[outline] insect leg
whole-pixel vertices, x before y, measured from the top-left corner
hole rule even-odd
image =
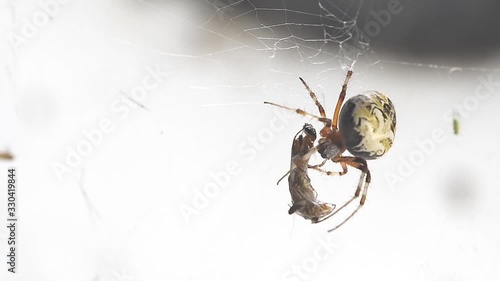
[[[282,180],[288,175],[290,174],[290,171],[289,171],[278,180],[277,184],[278,186],[281,181]]]

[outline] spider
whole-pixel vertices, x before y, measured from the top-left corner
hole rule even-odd
[[[303,127],[294,137],[292,144],[290,169],[278,182],[278,184],[288,174],[289,189],[292,199],[292,205],[289,210],[289,214],[297,213],[304,218],[309,220],[313,223],[322,222],[332,215],[335,208],[334,204],[320,202],[317,198],[317,193],[312,186],[307,172],[309,167],[308,163],[312,155],[318,151],[318,146],[313,146],[316,139],[316,131],[312,125],[306,123]]]
[[[368,187],[371,181],[371,174],[366,160],[376,159],[384,155],[391,147],[394,140],[396,128],[396,114],[394,106],[390,99],[380,92],[374,91],[365,92],[348,99],[343,106],[348,84],[353,72],[349,70],[346,75],[334,112],[332,119],[327,118],[324,108],[318,100],[315,94],[303,79],[299,77],[308,92],[318,108],[320,116],[314,115],[300,109],[296,109],[270,102],[265,103],[285,109],[294,111],[298,114],[318,120],[325,125],[320,132],[321,137],[318,141],[317,150],[325,160],[318,165],[308,167],[330,175],[345,175],[348,171],[347,166],[353,167],[361,171],[359,182],[353,197],[337,209],[331,215],[335,214],[343,209],[361,195],[358,207],[342,222],[330,231],[337,229],[354,216],[365,203],[367,195]],[[342,166],[342,171],[338,172],[326,171],[320,168],[329,160]],[[342,156],[347,149],[353,156]]]

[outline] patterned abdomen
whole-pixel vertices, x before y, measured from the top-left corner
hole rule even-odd
[[[396,128],[396,114],[394,106],[388,97],[381,93],[374,91],[370,91],[352,97],[346,101],[342,108],[339,119],[339,129],[345,138],[347,149],[352,155],[369,160],[378,158],[385,154],[391,147],[394,140]]]

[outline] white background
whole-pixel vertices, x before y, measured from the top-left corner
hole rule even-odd
[[[498,129],[499,85],[488,92],[480,81],[499,80],[493,69],[500,60],[494,57],[474,70],[457,62],[457,67],[391,63],[368,54],[368,61],[356,62],[347,97],[370,89],[385,92],[397,107],[398,127],[394,146],[384,158],[369,162],[373,177],[365,206],[352,220],[334,233],[325,232],[348,215],[348,211],[317,225],[286,213],[290,200],[286,180],[276,187],[275,182],[288,170],[291,139],[306,121],[320,128],[320,123],[262,104],[265,100],[318,113],[297,77],[302,76],[316,92],[331,116],[348,65],[342,55],[318,64],[286,51],[273,52],[239,44],[237,31],[225,32],[224,27],[203,25],[204,21],[216,15],[204,5],[180,5],[170,2],[112,1],[74,1],[60,5],[48,23],[39,26],[32,37],[17,45],[9,43],[12,33],[21,34],[24,23],[42,10],[38,2],[6,3],[1,7],[3,36],[0,105],[0,150],[13,153],[15,160],[0,162],[1,181],[5,183],[7,166],[18,168],[18,262],[16,275],[7,272],[6,264],[0,266],[1,280],[367,280],[494,280],[499,278],[500,254],[500,192],[496,178],[499,170]],[[322,200],[340,205],[353,194],[360,172],[353,169],[345,177],[329,177],[310,171],[311,178]],[[80,161],[59,177],[54,163],[66,165],[69,152],[88,140],[84,133],[97,130],[104,119],[113,127]],[[166,73],[140,102],[144,108],[123,101],[148,77],[151,69]],[[444,116],[456,105],[463,106],[458,136],[453,134],[452,122]],[[217,184],[213,174],[226,179],[204,204],[199,197],[207,186]],[[8,231],[4,226],[0,230],[0,253],[6,260]],[[6,183],[3,187],[0,204],[6,217]],[[474,95],[479,86],[488,96],[480,100]],[[230,165],[237,173],[223,177]],[[197,210],[190,214],[182,213],[188,206]],[[441,131],[439,142],[432,137]],[[328,169],[338,170],[332,163]]]

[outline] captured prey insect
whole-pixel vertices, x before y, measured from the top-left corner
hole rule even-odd
[[[302,110],[280,105],[270,102],[265,103],[289,110],[293,110],[298,114],[318,120],[324,124],[320,132],[317,149],[324,161],[318,165],[308,167],[331,175],[345,175],[348,171],[347,166],[351,166],[361,171],[360,179],[353,197],[335,211],[332,215],[343,209],[361,195],[358,207],[343,221],[330,231],[334,230],[341,226],[356,214],[366,201],[368,187],[371,181],[371,174],[366,160],[376,159],[384,155],[391,147],[394,140],[396,128],[396,114],[394,106],[390,99],[382,93],[375,91],[366,92],[355,96],[348,99],[342,108],[347,91],[347,86],[353,72],[349,70],[346,75],[334,112],[332,119],[327,118],[324,108],[318,100],[315,94],[303,79],[299,78],[303,84],[318,108],[320,116],[315,115]],[[328,160],[341,165],[343,171],[337,172],[325,171],[321,168]],[[342,156],[347,149],[353,156]]]
[[[297,213],[304,218],[309,220],[313,223],[317,223],[323,221],[331,216],[335,208],[335,204],[324,203],[317,200],[317,193],[311,185],[311,181],[308,175],[309,161],[312,155],[317,152],[318,147],[314,146],[314,142],[316,139],[316,131],[312,125],[306,123],[300,131],[295,136],[293,140],[291,152],[291,160],[290,169],[278,182],[278,184],[288,174],[289,189],[292,199],[292,205],[289,210],[289,214]]]

